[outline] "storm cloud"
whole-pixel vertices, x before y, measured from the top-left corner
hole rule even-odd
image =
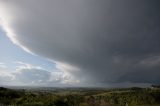
[[[16,44],[20,46],[27,51],[47,58],[55,62],[65,63],[73,67],[69,72],[75,77],[84,83],[100,83],[104,84],[123,83],[127,82],[134,83],[158,83],[160,80],[160,14],[160,0],[87,0],[18,0],[0,0],[0,16],[3,29],[6,31],[6,35]]]

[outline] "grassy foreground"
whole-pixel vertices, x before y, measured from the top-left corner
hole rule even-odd
[[[23,90],[19,89],[19,90],[8,89],[6,88],[0,87],[0,106],[128,106],[160,106],[160,89],[141,88],[137,88],[117,89],[109,89],[111,90],[105,89],[99,89],[79,88],[74,88],[50,90],[45,89]]]

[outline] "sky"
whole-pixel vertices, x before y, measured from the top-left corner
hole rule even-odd
[[[47,86],[60,87],[69,86],[73,87],[77,86],[90,87],[111,87],[148,86],[152,84],[159,84],[160,80],[160,11],[160,0],[122,0],[118,1],[114,0],[49,0],[0,0],[0,80],[0,85],[37,86]]]

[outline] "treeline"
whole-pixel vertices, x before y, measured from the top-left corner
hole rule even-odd
[[[40,92],[21,90],[14,90],[1,87],[0,88],[0,105],[5,106],[9,105],[16,106],[127,106],[125,105],[132,106],[138,106],[155,105],[160,104],[160,90],[158,89],[133,88],[127,89],[121,89],[105,90],[101,91],[95,90],[94,93],[92,89],[91,93],[89,90],[85,91],[77,91],[77,93],[76,94],[74,90],[74,93],[70,92],[69,93],[65,93],[66,91],[58,93],[50,92]]]

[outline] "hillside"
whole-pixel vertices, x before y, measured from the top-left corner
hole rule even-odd
[[[141,88],[137,88],[117,89],[100,89],[82,88],[73,88],[63,89],[49,90],[45,89],[45,90],[40,89],[34,90],[29,90],[25,89],[21,90],[22,89],[15,90],[1,87],[0,90],[0,102],[2,106],[5,105],[5,106],[9,105],[18,106],[128,106],[160,106],[160,89]]]

